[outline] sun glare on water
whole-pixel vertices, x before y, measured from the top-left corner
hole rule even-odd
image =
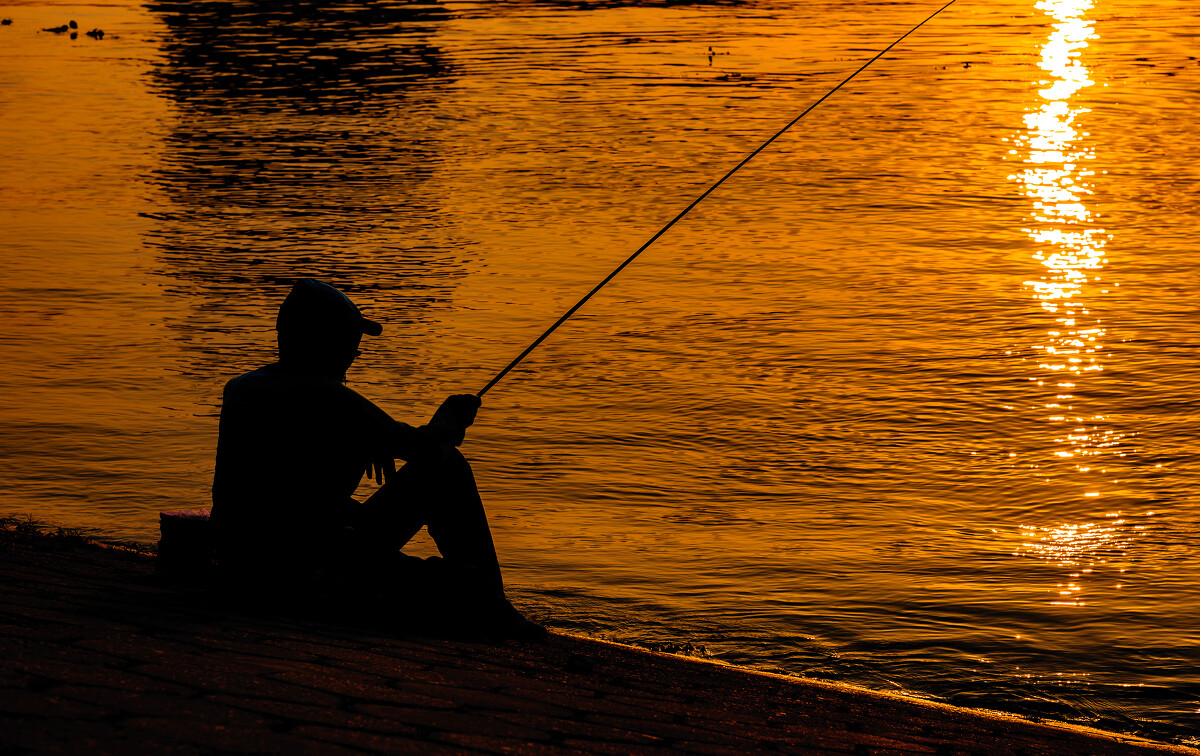
[[[1088,411],[1080,392],[1105,369],[1107,323],[1094,309],[1099,299],[1119,284],[1107,282],[1105,245],[1113,238],[1098,222],[1090,202],[1098,176],[1089,166],[1096,156],[1094,142],[1081,122],[1090,109],[1073,102],[1080,91],[1095,85],[1083,60],[1090,42],[1098,38],[1093,21],[1085,16],[1093,7],[1092,0],[1041,0],[1036,7],[1051,19],[1051,30],[1041,49],[1039,67],[1048,77],[1035,81],[1036,103],[1024,114],[1024,130],[1011,137],[1009,154],[1022,161],[1024,167],[1007,178],[1020,184],[1031,203],[1029,226],[1021,230],[1036,244],[1037,277],[1024,281],[1027,290],[1054,322],[1040,343],[1031,345],[1040,374],[1028,380],[1056,389],[1053,400],[1042,405],[1054,438],[1053,457],[1074,466],[1074,472],[1097,478],[1067,495],[1081,499],[1081,511],[1092,508],[1103,493],[1104,458],[1115,453],[1124,435],[1111,428],[1107,416]],[[1106,517],[1105,521],[1022,526],[1020,555],[1036,557],[1070,570],[1063,582],[1049,589],[1053,604],[1083,606],[1084,579],[1125,549],[1130,536],[1123,519]]]

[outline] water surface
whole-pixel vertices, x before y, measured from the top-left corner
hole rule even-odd
[[[519,601],[553,626],[632,642],[698,645],[720,660],[1197,743],[1197,419],[1196,279],[1192,262],[1197,154],[1192,126],[1200,13],[1183,0],[962,0],[820,108],[700,206],[492,391],[464,449],[476,465],[509,581]],[[386,326],[351,374],[352,385],[402,419],[420,422],[450,392],[475,391],[585,291],[745,153],[935,7],[922,3],[366,3],[234,2],[13,4],[0,31],[1,336],[7,368],[0,377],[0,507],[121,539],[155,540],[157,511],[206,505],[222,384],[272,357],[274,309],[296,276],[332,280]],[[35,31],[71,20],[107,32],[101,41]]]

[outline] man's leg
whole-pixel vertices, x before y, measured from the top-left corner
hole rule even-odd
[[[481,588],[503,592],[503,584],[495,548],[481,498],[469,462],[455,449],[445,460],[412,462],[405,465],[383,486],[362,505],[354,524],[357,533],[378,548],[393,551],[400,550],[424,525],[450,568],[477,582]]]
[[[474,632],[486,627],[488,633],[528,640],[544,638],[547,629],[523,617],[504,596],[503,581],[487,519],[470,466],[456,449],[445,461],[409,463],[364,503],[354,530],[370,541],[382,557],[405,562],[395,565],[417,582],[406,589],[421,594],[436,608],[442,619]],[[413,563],[422,561],[405,557],[398,551],[424,525],[444,558],[439,564],[427,562],[413,571]]]

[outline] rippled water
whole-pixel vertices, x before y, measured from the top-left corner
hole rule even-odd
[[[1193,260],[1198,154],[1193,127],[1200,9],[1184,0],[962,0],[817,110],[699,207],[489,394],[465,451],[475,461],[508,577],[522,603],[553,626],[641,643],[694,643],[718,659],[1199,744],[1198,421],[1197,279]],[[122,539],[155,540],[157,511],[206,504],[222,382],[272,357],[274,310],[294,276],[314,275],[340,284],[386,328],[352,372],[352,384],[403,419],[422,420],[446,392],[475,391],[560,313],[741,156],[936,6],[916,2],[562,3],[259,3],[237,1],[99,5],[9,4],[0,33],[0,340],[7,358],[0,379],[0,507]],[[106,31],[102,40],[36,31],[71,20]]]

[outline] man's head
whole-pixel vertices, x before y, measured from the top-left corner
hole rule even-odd
[[[358,308],[342,292],[327,284],[310,279],[301,279],[296,282],[280,307],[276,323],[281,361],[319,374],[342,377],[358,354],[358,346],[363,334],[378,336],[383,327],[377,322],[364,318]]]

